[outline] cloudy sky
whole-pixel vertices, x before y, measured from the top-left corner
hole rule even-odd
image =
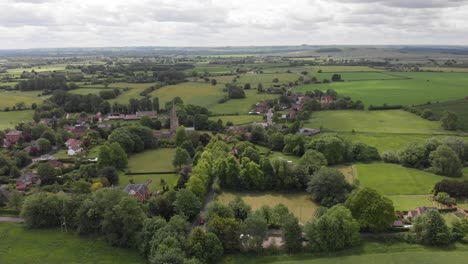
[[[269,0],[72,0],[0,0],[0,49],[63,47],[140,46],[228,46],[248,45],[353,44],[435,44],[468,45],[468,0]]]

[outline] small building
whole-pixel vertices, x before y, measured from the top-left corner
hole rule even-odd
[[[157,119],[158,117],[158,115],[156,111],[137,111],[136,114],[136,116],[140,118],[144,116],[147,116],[151,118],[152,119]]]
[[[409,211],[405,218],[409,218],[413,219],[425,213],[426,211],[431,210],[439,210],[435,207],[431,207],[423,206],[421,207],[419,207],[414,210]]]
[[[65,144],[66,145],[68,149],[67,154],[70,156],[74,156],[82,153],[83,150],[81,146],[81,142],[80,140],[71,138],[70,140],[69,138]]]
[[[49,160],[48,163],[55,168],[61,168],[63,165],[63,163],[55,159],[53,160]]]
[[[270,108],[268,102],[264,101],[260,101],[262,102],[257,102],[253,107],[249,114],[255,114],[259,115],[267,112]]]
[[[46,161],[57,160],[56,158],[49,154],[44,154],[46,155],[42,155],[36,160],[41,161]]]
[[[16,189],[19,191],[25,191],[30,185],[35,184],[40,182],[39,176],[36,174],[31,172],[27,172],[29,173],[24,174],[17,179],[16,182]]]
[[[75,135],[75,137],[79,138],[85,135],[88,129],[89,129],[88,125],[84,124],[80,124],[70,127],[66,127],[65,130]]]
[[[322,131],[318,129],[308,128],[302,128],[299,130],[299,134],[300,133],[305,136],[312,136],[320,133]]]
[[[125,121],[131,121],[138,120],[141,118],[136,115],[130,114],[127,115],[125,115],[123,119]]]
[[[149,197],[149,190],[148,186],[150,182],[151,181],[147,181],[143,184],[128,184],[124,189],[125,192],[141,201],[146,201]]]
[[[14,144],[22,137],[23,133],[24,132],[20,131],[14,130],[9,132],[5,135],[5,139],[9,141],[12,144]]]
[[[320,98],[321,107],[324,108],[326,108],[334,101],[332,97],[329,95],[325,95]]]

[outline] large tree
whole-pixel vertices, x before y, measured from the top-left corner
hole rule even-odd
[[[246,250],[250,251],[260,252],[262,249],[262,244],[264,239],[266,238],[268,229],[268,225],[266,220],[262,214],[258,212],[254,212],[247,217],[244,221],[241,226],[243,237],[241,240],[243,246]]]
[[[338,164],[344,161],[346,152],[346,145],[341,138],[334,136],[326,136],[309,142],[306,146],[307,149],[314,149],[323,154],[327,160],[330,165]]]
[[[240,234],[240,223],[236,219],[232,218],[226,218],[215,216],[208,222],[207,230],[214,233],[221,241],[224,249],[227,252],[237,252],[240,248],[240,244],[239,240]]]
[[[201,203],[200,201],[194,193],[187,189],[181,189],[183,190],[179,190],[176,196],[176,199],[174,203],[174,207],[177,213],[181,215],[184,215],[189,218],[193,218],[194,217],[198,214],[201,207]]]
[[[200,227],[196,227],[196,228],[192,230],[187,242],[187,246],[190,256],[194,257],[203,263],[211,264],[216,263],[221,259],[223,252],[223,248],[221,242],[215,234],[210,232],[205,232],[205,230]]]
[[[312,220],[305,225],[305,233],[310,242],[309,247],[315,251],[335,251],[350,247],[358,244],[360,240],[359,229],[359,224],[352,216],[350,211],[341,205],[337,205],[327,210],[321,217]]]
[[[442,126],[445,130],[449,130],[452,131],[456,130],[458,126],[458,118],[456,114],[452,112],[448,111],[445,111],[441,119],[442,125]]]
[[[441,145],[434,151],[430,154],[431,170],[437,174],[452,177],[460,177],[464,174],[462,172],[463,166],[457,154],[453,149],[446,145]]]
[[[289,253],[293,253],[298,252],[302,249],[302,230],[299,224],[298,220],[294,215],[290,214],[285,218],[283,225],[282,223],[282,225],[281,229],[283,233],[284,246],[285,250]]]
[[[381,232],[387,229],[395,219],[395,215],[394,211],[393,202],[389,199],[381,195],[374,190],[369,188],[363,188],[353,192],[345,202],[345,206],[349,208],[354,218],[359,222],[361,230],[366,231]]]
[[[308,183],[307,191],[311,194],[313,200],[319,203],[324,206],[330,207],[336,204],[344,202],[352,188],[350,184],[346,182],[344,176],[338,169],[325,167],[316,172]]]
[[[172,163],[174,167],[175,167],[180,170],[181,169],[183,165],[189,164],[190,160],[190,154],[185,149],[178,147],[176,150],[176,152]]]
[[[411,233],[415,240],[420,243],[426,245],[435,246],[442,245],[446,245],[451,242],[451,238],[449,229],[446,224],[443,218],[437,210],[430,210],[415,219]]]
[[[310,149],[305,152],[300,161],[300,165],[305,166],[307,169],[309,174],[312,174],[328,164],[326,159],[324,155],[316,150]]]

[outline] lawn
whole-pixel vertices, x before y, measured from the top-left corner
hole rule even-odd
[[[296,156],[292,155],[285,154],[281,152],[275,151],[268,157],[271,159],[271,160],[281,158],[288,161],[292,161],[294,163],[292,164],[298,165],[300,161],[301,157]]]
[[[406,211],[413,210],[418,207],[423,206],[434,206],[431,199],[431,195],[387,195],[387,197],[393,201],[393,203],[395,210],[402,211]]]
[[[151,192],[159,190],[163,189],[162,188],[161,180],[165,181],[167,185],[168,186],[172,189],[177,183],[179,175],[177,174],[151,174],[145,175],[147,174],[143,175],[120,175],[119,181],[119,185],[121,186],[125,186],[132,180],[136,183],[140,184],[144,183],[148,180],[150,180],[149,188]]]
[[[146,261],[140,256],[136,250],[125,249],[112,247],[100,238],[94,237],[87,238],[76,235],[72,232],[64,233],[57,229],[48,229],[34,230],[26,229],[22,224],[4,223],[0,223],[0,262],[3,264],[24,264],[35,263],[60,264],[64,263],[83,264],[93,263],[124,264],[142,264]]]
[[[165,86],[151,93],[151,96],[155,97],[159,97],[160,104],[163,108],[166,102],[169,102],[178,96],[183,100],[184,104],[190,104],[202,106],[207,107],[214,105],[216,105],[218,100],[224,96],[222,89],[223,86],[220,84],[214,86],[209,83],[193,82],[185,82],[175,85]]]
[[[350,132],[354,130],[358,132],[391,133],[406,133],[429,134],[446,134],[451,133],[442,129],[439,121],[429,121],[411,113],[401,110],[373,111],[343,110],[337,110],[335,111],[324,111],[314,112],[311,118],[305,123],[305,127],[316,128],[320,128],[331,131]]]
[[[33,110],[23,110],[25,111],[20,111],[0,112],[0,130],[3,130],[9,128],[14,128],[16,124],[20,123],[21,122],[27,122],[32,121],[33,114]]]
[[[274,206],[281,203],[288,207],[290,212],[292,212],[298,218],[301,223],[305,223],[313,218],[315,210],[317,209],[319,205],[312,201],[309,195],[305,193],[301,193],[287,194],[272,192],[262,193],[241,193],[223,192],[221,195],[217,196],[217,200],[221,202],[226,204],[235,198],[236,195],[238,195],[248,204],[252,207],[252,211],[261,208],[263,205]]]
[[[225,103],[212,105],[209,109],[211,112],[219,114],[235,114],[237,113],[242,114],[246,114],[250,111],[252,106],[258,102],[264,100],[270,100],[278,98],[278,95],[272,94],[258,94],[256,90],[245,90],[246,98],[240,99],[233,99],[229,100]]]
[[[34,103],[38,104],[43,102],[44,97],[39,97],[37,96],[41,94],[41,91],[25,91],[27,92],[19,91],[10,91],[0,90],[0,110],[2,110],[6,107],[10,107],[11,109],[17,103],[21,102],[25,103],[25,104],[27,108],[31,108],[31,104]]]
[[[149,150],[139,153],[132,155],[129,159],[128,166],[128,170],[134,173],[149,172],[171,172],[175,171],[172,163],[175,153],[175,148],[159,148],[161,149]]]
[[[211,120],[216,121],[220,118],[223,122],[223,124],[226,124],[227,122],[231,122],[235,125],[248,124],[248,123],[259,122],[263,122],[263,116],[259,115],[236,115],[232,116],[215,116],[208,118]]]
[[[458,118],[460,128],[465,131],[468,131],[468,100],[464,99],[460,99],[462,100],[457,100],[445,102],[426,104],[417,106],[422,112],[425,108],[431,110],[438,118],[442,117],[443,113],[447,110],[452,112],[456,114]]]
[[[366,106],[387,104],[392,105],[401,105],[422,104],[432,100],[445,101],[459,99],[463,98],[468,95],[466,84],[468,81],[468,75],[464,74],[454,73],[405,72],[396,74],[399,76],[411,78],[406,80],[374,80],[358,82],[338,82],[327,84],[319,84],[301,85],[295,90],[299,92],[304,92],[317,89],[321,90],[332,89],[336,90],[341,96],[348,96],[355,100],[362,100]]]
[[[370,164],[359,164],[355,165],[357,171],[357,175],[361,186],[372,188],[386,195],[420,195],[429,194],[436,183],[444,179],[455,179],[457,178],[452,178],[440,176],[420,170],[409,168],[394,164],[382,163],[374,163]]]

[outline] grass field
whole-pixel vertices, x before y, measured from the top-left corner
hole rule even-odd
[[[433,100],[444,101],[459,99],[463,98],[468,95],[466,84],[468,81],[468,75],[457,73],[404,72],[396,74],[403,77],[412,78],[407,80],[374,80],[359,82],[339,82],[327,84],[309,85],[301,85],[295,91],[302,92],[318,89],[323,90],[330,89],[334,89],[342,96],[349,96],[355,100],[362,100],[367,107],[370,105],[381,105],[385,104],[394,105],[401,105],[422,104]]]
[[[186,82],[174,85],[165,86],[151,93],[151,96],[155,97],[159,97],[161,107],[164,106],[166,102],[172,101],[175,97],[179,96],[183,100],[184,104],[190,104],[202,106],[207,107],[214,105],[216,105],[218,100],[223,97],[222,85],[218,85],[214,86],[209,83],[189,82]]]
[[[258,94],[256,90],[245,90],[246,98],[240,99],[231,99],[224,103],[220,104],[216,104],[208,108],[214,113],[221,114],[232,114],[237,113],[242,114],[246,114],[251,110],[251,106],[260,101],[265,100],[271,100],[279,97],[278,95],[270,94]]]
[[[332,80],[331,79],[332,75],[335,73],[340,74],[342,79],[346,82],[351,81],[355,81],[378,80],[389,80],[403,78],[396,75],[386,74],[388,73],[375,71],[373,72],[321,72],[323,73],[310,72],[308,75],[312,77],[316,77],[320,82],[324,79]]]
[[[256,122],[263,122],[263,116],[259,115],[236,115],[234,116],[215,116],[208,118],[211,120],[216,121],[219,119],[223,120],[223,124],[225,124],[230,121],[231,122],[235,125],[251,123]]]
[[[175,149],[171,148],[159,148],[161,149],[149,150],[145,151],[141,153],[133,154],[129,159],[128,165],[128,169],[132,172],[171,172],[175,170],[172,163],[175,153]]]
[[[146,261],[140,256],[136,250],[123,249],[112,247],[100,238],[92,237],[88,238],[80,237],[72,232],[67,233],[63,233],[58,229],[33,230],[27,229],[21,224],[5,223],[0,223],[0,263],[5,264],[29,264],[36,263],[59,264],[65,263],[82,264],[94,263],[123,264],[142,264]]]
[[[32,103],[38,103],[36,104],[42,103],[44,98],[47,98],[45,97],[38,97],[39,94],[41,94],[41,91],[25,91],[27,92],[19,91],[8,91],[0,90],[0,110],[2,110],[6,107],[12,107],[16,105],[14,104],[21,102],[25,103],[26,107],[30,108]]]
[[[99,94],[101,90],[102,92],[104,89],[105,88],[100,89],[92,88],[78,88],[80,89],[71,90],[70,93],[75,94],[85,95],[90,94]]]
[[[418,116],[402,110],[372,111],[344,110],[339,110],[335,111],[321,111],[313,113],[311,119],[305,123],[305,127],[317,128],[321,127],[326,130],[347,132],[351,132],[353,129],[357,132],[392,133],[408,133],[431,134],[446,134],[451,133],[442,129],[440,122],[436,121],[429,121]]]
[[[372,188],[386,195],[422,195],[429,194],[436,183],[444,179],[458,179],[456,178],[451,178],[440,176],[420,170],[410,168],[406,168],[396,164],[380,163],[374,163],[370,164],[359,164],[355,165],[357,172],[357,176],[360,182],[361,186]]]
[[[366,241],[361,247],[331,254],[324,254],[321,256],[311,254],[291,255],[258,256],[254,255],[237,255],[225,257],[222,263],[225,264],[323,264],[371,264],[375,263],[384,264],[395,264],[399,263],[410,264],[417,264],[421,263],[428,264],[439,264],[443,262],[454,264],[465,264],[468,257],[468,245],[457,244],[454,248],[448,249],[428,247],[415,244],[407,244],[403,243],[387,244]]]
[[[464,131],[468,131],[468,100],[464,99],[460,99],[462,100],[458,100],[436,103],[428,104],[417,106],[422,112],[425,109],[430,109],[439,119],[443,114],[445,110],[453,112],[457,115],[459,123],[459,127]]]
[[[381,69],[373,68],[366,66],[306,66],[307,70],[312,73],[317,73],[320,69],[324,73],[333,73],[352,72],[375,72],[384,71]]]
[[[312,218],[315,211],[319,206],[311,200],[309,195],[305,193],[284,194],[271,192],[265,193],[239,193],[223,192],[221,195],[217,196],[217,200],[221,202],[226,204],[235,198],[236,195],[238,195],[248,204],[252,207],[252,211],[258,209],[264,205],[273,206],[281,203],[288,207],[290,212],[292,212],[298,218],[301,223],[305,223]]]
[[[285,154],[281,152],[275,151],[268,157],[271,159],[271,160],[281,158],[288,161],[292,161],[295,165],[299,164],[300,160],[300,157],[292,155]]]
[[[108,87],[115,88],[131,88],[131,89],[125,92],[116,98],[114,99],[108,100],[111,104],[115,102],[122,104],[128,104],[129,100],[132,98],[138,99],[142,99],[144,97],[140,96],[141,91],[142,92],[147,88],[156,84],[158,83],[127,83],[121,82],[119,83],[113,83]],[[93,86],[105,88],[104,87],[103,85],[90,85]],[[86,88],[86,86],[82,86],[81,88]]]
[[[418,207],[423,206],[433,206],[433,204],[431,199],[431,195],[388,195],[387,197],[391,199],[393,203],[395,210],[402,211],[406,211],[413,210]]]
[[[164,180],[168,186],[172,189],[177,183],[179,175],[177,174],[150,174],[146,175],[120,175],[119,181],[119,185],[121,186],[125,186],[132,180],[135,182],[133,183],[142,184],[146,182],[144,181],[151,180],[151,182],[149,185],[150,192],[153,192],[162,189],[161,180]]]
[[[27,122],[32,121],[33,114],[33,110],[26,110],[22,111],[15,111],[5,112],[1,111],[0,114],[0,130],[3,130],[9,128],[14,128],[16,124],[20,123],[21,122]]]
[[[262,85],[266,88],[271,85],[274,84],[272,79],[278,78],[279,82],[276,84],[287,84],[291,82],[295,82],[299,77],[299,75],[291,73],[274,73],[270,74],[247,74],[241,75],[241,76],[237,81],[238,84],[242,84],[249,83],[254,87],[257,87],[258,83],[262,83]]]

